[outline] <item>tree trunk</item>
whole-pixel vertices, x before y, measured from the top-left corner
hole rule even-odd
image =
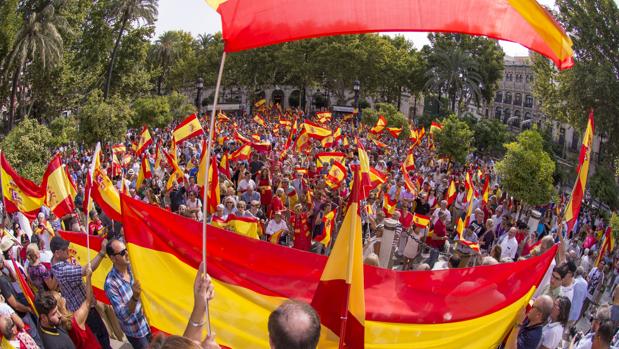
[[[454,92],[450,97],[451,101],[451,110],[454,114],[455,112],[455,110],[456,96]]]
[[[157,95],[161,96],[161,92],[163,80],[163,73],[158,77],[157,84]]]
[[[109,64],[107,70],[107,77],[104,92],[104,99],[108,99],[110,89],[113,70],[114,63],[126,25],[128,21],[128,14],[126,11],[123,17],[123,21],[112,52]]]
[[[7,122],[5,126],[5,131],[8,133],[12,128],[14,123],[16,111],[17,87],[18,89],[19,78],[22,68],[21,64],[15,71],[12,80],[12,88],[10,100],[9,110],[9,114]]]

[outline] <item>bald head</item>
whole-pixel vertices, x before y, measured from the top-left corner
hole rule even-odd
[[[292,300],[288,300],[282,304],[269,316],[268,325],[270,344],[272,349],[313,349],[317,347],[320,335],[320,320],[318,315],[314,309],[308,304],[303,302]]]

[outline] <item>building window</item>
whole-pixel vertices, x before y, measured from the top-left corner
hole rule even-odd
[[[502,111],[501,107],[496,107],[495,113],[495,117],[498,119],[502,118],[501,117]]]
[[[529,112],[525,112],[525,120],[527,120],[531,119],[531,113]]]
[[[497,103],[501,103],[503,99],[503,93],[501,91],[497,91],[495,98],[495,102]]]
[[[504,103],[507,104],[511,104],[512,102],[512,97],[511,92],[506,92],[505,95]]]
[[[515,96],[514,101],[514,105],[518,105],[518,106],[522,105],[522,94],[520,93],[516,93]]]
[[[520,118],[521,116],[521,114],[520,110],[515,110],[514,113],[514,117]]]
[[[522,76],[521,74],[517,74],[516,77],[516,82],[521,83],[522,81]]]
[[[525,103],[525,107],[531,108],[533,105],[533,97],[530,95],[526,95]]]
[[[504,111],[504,113],[503,117],[504,123],[507,123],[508,119],[511,117],[511,110],[508,108],[507,107]]]

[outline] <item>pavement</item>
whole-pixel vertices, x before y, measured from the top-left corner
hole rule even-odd
[[[127,342],[122,342],[112,339],[110,339],[112,349],[132,349],[132,346]]]

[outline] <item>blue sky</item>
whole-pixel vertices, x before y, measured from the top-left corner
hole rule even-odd
[[[218,13],[208,6],[204,0],[159,0],[159,17],[156,26],[156,36],[168,30],[183,30],[196,35],[204,33],[214,33],[221,30],[221,21]],[[528,49],[518,44],[507,42],[500,42],[507,55],[516,56],[521,56],[528,55]],[[427,37],[427,33],[401,33],[406,37],[413,42],[416,47],[419,48],[428,43]],[[554,4],[554,0],[539,0],[540,4],[549,5]]]

